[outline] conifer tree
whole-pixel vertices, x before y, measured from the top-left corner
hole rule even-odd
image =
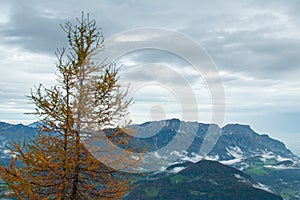
[[[101,162],[101,158],[97,160],[86,146],[84,142],[104,129],[116,124],[117,120],[127,113],[127,108],[130,102],[125,100],[126,92],[119,84],[118,69],[113,63],[97,62],[93,57],[103,49],[104,43],[103,37],[94,20],[90,20],[88,15],[82,14],[81,18],[77,20],[75,25],[69,22],[62,27],[67,36],[68,46],[56,51],[57,59],[58,81],[56,85],[51,88],[47,88],[41,85],[34,89],[29,97],[36,107],[34,113],[41,123],[40,133],[37,137],[26,143],[18,142],[13,144],[11,152],[14,156],[8,167],[0,167],[0,174],[2,179],[7,182],[13,196],[19,199],[77,199],[120,199],[130,188],[126,172],[112,168]],[[121,155],[117,158],[111,158],[107,151],[105,160],[111,159],[111,162],[126,162],[127,158]],[[129,137],[122,137],[124,145]]]

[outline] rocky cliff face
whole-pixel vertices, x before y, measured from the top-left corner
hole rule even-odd
[[[172,142],[173,146],[177,146],[176,151],[187,152],[189,155],[196,154],[214,157],[221,161],[236,159],[235,155],[238,155],[243,158],[247,158],[265,154],[266,153],[271,153],[275,156],[290,159],[299,159],[281,142],[271,138],[267,135],[261,135],[255,132],[247,125],[233,124],[229,124],[221,128],[214,124],[205,124],[194,122],[183,122],[177,119],[173,119],[169,120],[165,120],[161,121],[149,122],[139,125],[132,125],[131,128],[136,131],[136,135],[133,135],[131,142],[132,146],[135,144],[140,144],[150,152],[166,147]],[[185,145],[187,142],[189,145]]]

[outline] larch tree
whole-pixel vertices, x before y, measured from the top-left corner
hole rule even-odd
[[[97,158],[90,152],[85,143],[89,138],[93,138],[104,129],[113,125],[126,114],[130,101],[125,100],[126,91],[120,87],[118,74],[119,70],[113,63],[97,62],[93,57],[103,49],[104,42],[103,37],[94,20],[83,14],[81,18],[77,20],[75,25],[69,22],[62,27],[66,33],[68,41],[68,46],[57,51],[58,83],[50,89],[41,85],[34,89],[29,97],[36,107],[34,113],[41,123],[40,132],[37,137],[26,143],[18,142],[13,144],[11,152],[14,156],[8,167],[0,167],[1,178],[8,184],[11,194],[19,199],[96,199],[119,199],[130,190],[130,186],[127,173],[122,170],[111,167],[101,161],[102,158]],[[110,157],[110,152],[106,152],[103,156],[112,162],[124,163],[129,160],[122,154],[118,158]],[[124,136],[121,142],[125,145],[128,137]],[[122,134],[118,129],[114,129],[118,134]],[[103,135],[96,138],[100,141]]]

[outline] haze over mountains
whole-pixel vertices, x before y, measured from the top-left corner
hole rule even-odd
[[[281,196],[285,199],[295,199],[300,198],[300,165],[299,158],[285,146],[285,144],[266,135],[261,135],[255,132],[247,125],[233,124],[229,124],[221,128],[214,124],[206,124],[195,122],[184,122],[177,119],[166,120],[147,122],[137,125],[131,125],[130,128],[138,131],[130,139],[129,143],[133,148],[137,143],[148,150],[143,157],[143,167],[148,176],[144,179],[137,181],[142,184],[139,188],[131,193],[133,199],[137,195],[153,195],[159,199],[165,195],[178,190],[178,187],[183,189],[190,198],[199,198],[199,195],[208,199],[212,198],[211,193],[220,194],[227,190],[233,193],[227,198],[231,198],[239,192],[233,192],[228,185],[232,184],[239,188],[240,187],[248,191],[255,190],[255,185],[266,191],[266,196],[270,192]],[[25,126],[21,124],[16,125],[0,122],[0,164],[7,165],[10,158],[8,147],[9,143],[16,140],[27,140],[37,134],[36,124]],[[202,178],[203,168],[207,169],[207,165],[211,165],[211,167],[216,169],[218,173],[213,171],[209,174],[216,179],[219,185],[210,190],[199,192],[196,188],[188,190],[186,187],[190,187],[195,184],[201,185],[201,187],[212,183],[213,178],[193,181],[188,181],[193,173]],[[161,190],[153,189],[153,184],[164,184],[177,178],[180,177],[180,183],[168,185]],[[215,162],[203,162],[203,160],[212,160]],[[231,178],[222,180],[222,176]],[[225,167],[221,164],[227,165],[230,169]],[[234,174],[239,174],[239,176],[234,176]],[[238,170],[234,172],[231,170]]]
[[[236,169],[219,163],[215,161],[210,161],[204,160],[196,163],[188,162],[180,164],[176,164],[169,166],[165,172],[149,176],[144,180],[138,181],[139,185],[125,197],[126,200],[131,199],[189,199],[193,200],[200,199],[226,199],[230,200],[235,199],[264,200],[270,199],[271,200],[282,199],[280,196],[275,194],[270,191],[266,191],[261,184],[256,183],[251,177]]]
[[[296,196],[300,197],[300,167],[299,158],[288,149],[283,142],[271,138],[266,134],[261,135],[255,132],[247,125],[233,124],[229,124],[221,128],[214,124],[205,124],[194,122],[183,122],[177,119],[166,120],[151,122],[147,122],[140,125],[134,125],[131,127],[137,129],[139,133],[148,133],[148,136],[152,135],[151,137],[143,138],[134,138],[132,143],[139,143],[143,144],[151,151],[162,148],[172,142],[174,146],[181,148],[183,151],[168,151],[169,149],[143,156],[146,163],[155,163],[156,166],[163,166],[164,163],[176,159],[172,156],[176,155],[178,159],[176,161],[181,163],[186,161],[197,162],[204,159],[209,160],[214,160],[233,167],[242,171],[250,175],[257,181],[267,186],[268,189],[285,197],[285,199],[292,199]],[[187,149],[183,149],[184,143],[181,139],[180,134],[184,136],[188,140],[192,138],[192,141]],[[158,134],[153,135],[153,130]],[[145,166],[151,169],[152,166]]]

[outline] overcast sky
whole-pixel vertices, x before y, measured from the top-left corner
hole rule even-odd
[[[33,106],[29,104],[25,96],[30,94],[30,88],[42,83],[48,86],[55,84],[55,65],[56,59],[54,55],[56,48],[63,47],[66,43],[65,36],[59,25],[64,23],[68,20],[74,21],[75,17],[80,17],[81,11],[88,12],[97,22],[107,40],[120,32],[145,27],[165,28],[176,31],[189,37],[203,47],[216,65],[224,86],[226,109],[224,123],[237,123],[250,124],[255,131],[268,134],[283,141],[292,149],[300,155],[300,24],[300,1],[263,1],[259,0],[239,1],[135,1],[110,0],[78,1],[14,1],[0,0],[0,64],[1,68],[0,79],[0,120],[15,123],[30,123],[35,118],[22,114],[31,110]],[[125,75],[126,69],[131,70],[125,80],[141,87],[133,95],[134,104],[130,109],[131,113],[130,117],[137,123],[149,120],[174,117],[181,118],[182,106],[178,100],[179,92],[189,97],[184,88],[180,91],[181,83],[187,82],[196,98],[199,117],[186,119],[210,123],[212,109],[210,92],[204,77],[200,75],[183,59],[169,52],[148,49],[132,52],[119,58],[116,62],[124,65]],[[157,80],[164,80],[168,83],[168,87],[164,87],[164,83]],[[135,70],[137,66],[145,66]]]

